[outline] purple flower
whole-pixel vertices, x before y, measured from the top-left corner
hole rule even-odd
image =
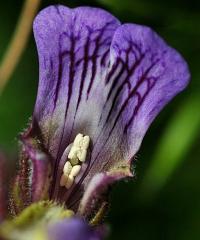
[[[80,219],[76,218],[69,218],[71,219],[66,219],[51,225],[48,230],[49,240],[99,240],[103,239],[106,231],[103,227],[99,228],[94,228],[88,225],[87,223]]]
[[[26,132],[21,135],[21,148],[20,167],[15,186],[21,205],[16,203],[15,199],[13,204],[16,213],[31,203],[43,199],[49,199],[64,203],[69,208],[88,219],[98,221],[105,211],[107,204],[107,191],[114,182],[123,178],[133,177],[131,166],[135,155],[149,126],[160,111],[174,96],[185,88],[189,80],[189,71],[186,63],[179,53],[170,47],[153,31],[149,27],[132,24],[122,24],[113,16],[104,10],[87,7],[72,9],[62,6],[52,6],[40,11],[34,22],[34,31],[39,57],[40,77],[37,98],[30,126]]]

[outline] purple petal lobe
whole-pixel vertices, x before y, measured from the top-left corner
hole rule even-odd
[[[45,142],[45,146],[48,147],[54,158],[60,150],[60,157],[66,146],[70,144],[69,140],[75,123],[77,118],[78,125],[83,123],[79,121],[80,115],[84,114],[83,109],[89,107],[87,101],[93,90],[98,84],[108,65],[108,55],[111,42],[114,32],[119,25],[118,20],[108,13],[102,10],[85,7],[80,7],[73,10],[63,6],[53,6],[45,9],[37,16],[34,22],[34,33],[38,49],[40,68],[40,80],[38,94],[34,114],[34,121],[39,123]]]
[[[97,231],[99,230],[91,227],[92,226],[87,225],[87,223],[80,219],[76,218],[72,218],[68,219],[65,219],[57,223],[56,223],[49,227],[49,240],[100,240],[104,239],[104,235],[103,232]]]
[[[117,29],[113,38],[111,46],[111,65],[110,70],[105,80],[106,85],[104,89],[107,94],[99,125],[104,127],[103,128],[96,144],[98,149],[101,149],[101,153],[98,155],[99,162],[103,159],[112,159],[118,162],[122,159],[130,160],[138,150],[145,133],[151,123],[159,112],[175,95],[186,87],[189,79],[189,73],[187,65],[183,59],[175,50],[171,48],[154,32],[150,28],[133,24],[125,24]],[[120,62],[120,67],[112,74],[112,70]]]

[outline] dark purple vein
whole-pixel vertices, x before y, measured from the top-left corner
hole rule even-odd
[[[90,37],[89,39],[89,34],[88,34],[84,49],[84,53],[83,68],[81,76],[81,80],[80,84],[79,93],[76,109],[76,113],[77,112],[82,96],[83,89],[84,85],[84,81],[87,73],[88,67],[89,58],[88,60],[89,52],[89,45],[90,41],[89,43]]]
[[[93,53],[91,58],[92,62],[92,71],[91,78],[89,82],[89,85],[87,91],[87,99],[88,99],[91,88],[96,74],[97,66],[96,67],[97,61],[97,54],[100,46],[99,43],[101,39],[102,35],[103,34],[98,34],[100,35],[96,38],[95,45],[96,43],[95,49]]]
[[[111,69],[109,73],[106,78],[105,84],[108,84],[115,73],[118,68],[121,61],[121,59],[119,58],[117,58],[116,62],[113,64]]]
[[[106,57],[107,59],[109,52],[110,54],[110,49],[106,50],[104,54],[102,56],[100,64],[105,67],[106,65]]]
[[[145,54],[142,54],[142,55],[139,60],[135,61],[135,62],[129,71],[127,76],[123,82],[121,83],[116,92],[113,100],[112,105],[106,119],[106,123],[108,121],[110,117],[116,103],[117,99],[120,95],[121,92],[126,84],[128,84],[128,85],[130,89],[131,85],[129,81],[129,79],[134,73],[136,69],[140,64],[144,58]],[[115,85],[113,85],[110,91],[110,93],[113,93],[112,92],[115,87]],[[108,94],[107,102],[109,99],[111,94],[109,95]]]
[[[135,108],[132,116],[128,122],[125,126],[124,130],[124,134],[125,132],[126,134],[129,127],[133,121],[135,117],[136,116],[139,109],[143,103],[145,99],[149,93],[155,85],[156,81],[153,82],[153,84],[150,84],[149,81],[147,81],[148,85],[148,86],[147,90],[143,96],[138,102],[137,106]]]
[[[111,134],[115,127],[121,115],[125,109],[128,104],[129,101],[134,97],[137,90],[143,83],[146,79],[148,75],[148,74],[155,65],[157,63],[155,62],[151,64],[145,71],[135,86],[130,93],[127,98],[122,105],[122,106],[119,112],[118,113],[113,125],[112,129],[110,131],[109,135]]]

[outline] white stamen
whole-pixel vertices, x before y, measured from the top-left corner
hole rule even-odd
[[[73,142],[72,146],[68,155],[68,159],[64,166],[63,170],[63,174],[61,177],[60,182],[60,186],[64,186],[68,189],[72,186],[74,182],[74,178],[78,175],[81,169],[81,165],[78,165],[84,162],[85,162],[87,155],[87,150],[89,146],[90,139],[89,136],[82,136],[84,135],[79,133],[75,138],[74,142]]]
[[[90,140],[89,136],[85,135],[87,136],[84,136],[83,140],[83,144],[82,145],[84,149],[88,149]]]
[[[68,161],[67,161],[64,166],[63,171],[64,175],[68,176],[70,173],[72,169],[72,164]]]
[[[81,146],[83,141],[83,137],[84,139],[83,134],[81,134],[79,133],[75,138],[74,143],[72,143],[76,146]]]
[[[69,159],[73,159],[76,158],[77,152],[79,149],[78,147],[73,145],[72,148],[71,148],[69,153],[68,156]]]
[[[78,155],[78,157],[81,162],[85,162],[86,158],[87,152],[84,148]]]
[[[76,177],[79,173],[81,169],[81,166],[79,165],[75,165],[77,166],[73,166],[73,167],[70,174],[71,176]]]
[[[65,185],[65,186],[67,189],[71,188],[72,184],[73,186],[74,181],[74,177],[72,175],[71,177],[71,173],[68,177],[67,181]]]
[[[83,136],[83,134],[78,134],[75,139],[72,147],[69,153],[68,158],[74,162],[74,159],[78,159],[79,161],[84,162],[86,160],[87,150],[89,146],[90,139],[89,136]],[[75,165],[74,163],[73,165]]]

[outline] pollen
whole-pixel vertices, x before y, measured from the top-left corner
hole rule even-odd
[[[68,156],[68,158],[65,164],[63,169],[63,173],[60,180],[60,186],[65,186],[68,190],[73,185],[75,178],[79,174],[81,170],[81,166],[86,160],[88,147],[89,147],[90,140],[89,136],[83,136],[85,135],[79,133],[75,138],[69,153]]]
[[[67,161],[64,166],[63,171],[64,175],[68,176],[70,173],[72,169],[72,164],[68,161]]]
[[[88,150],[90,140],[89,136],[83,136],[83,134],[78,134],[75,139],[72,147],[69,153],[68,158],[69,158],[71,163],[73,164],[74,163],[76,164],[77,161],[85,162],[86,157],[87,153],[87,148]]]

